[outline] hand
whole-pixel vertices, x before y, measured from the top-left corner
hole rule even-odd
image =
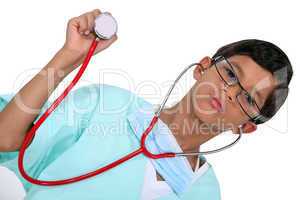
[[[81,65],[84,59],[87,54],[89,49],[92,42],[96,37],[95,33],[94,35],[95,18],[102,13],[98,8],[94,10],[83,14],[77,17],[71,18],[68,23],[67,27],[66,40],[64,45],[61,51],[67,51],[74,61],[74,65],[69,67],[72,67],[71,72],[76,68]],[[100,52],[110,46],[113,42],[117,40],[117,35],[114,35],[111,39],[107,40],[100,40],[94,53],[94,55]],[[66,70],[69,71],[71,70]]]

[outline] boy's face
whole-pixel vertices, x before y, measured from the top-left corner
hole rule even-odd
[[[191,90],[191,106],[193,114],[207,125],[222,130],[230,129],[236,132],[239,125],[243,125],[244,132],[251,132],[256,129],[256,125],[254,123],[247,121],[250,119],[245,112],[241,108],[236,96],[241,90],[240,86],[237,84],[231,86],[227,86],[224,81],[217,72],[215,65],[212,65],[212,59],[208,57],[204,57],[200,62],[203,68],[205,69],[204,74],[201,74],[201,67],[197,66],[194,70],[194,77],[197,82],[194,85]],[[250,58],[250,57],[242,55],[235,55],[227,59],[232,66],[235,74],[243,87],[252,97],[256,102],[259,108],[261,109],[268,96],[276,86],[276,80],[272,75],[272,74],[264,69]],[[213,105],[216,101],[212,102],[212,97],[216,97],[220,101],[222,109],[221,111],[215,108]]]

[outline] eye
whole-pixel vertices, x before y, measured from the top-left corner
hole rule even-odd
[[[237,78],[235,74],[231,69],[227,68],[225,68],[227,74],[231,80],[232,81],[236,82],[237,80]]]

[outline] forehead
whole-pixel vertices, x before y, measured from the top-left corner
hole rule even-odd
[[[275,87],[277,82],[273,75],[272,77],[272,73],[263,68],[252,59],[248,56],[242,55],[235,55],[230,57],[227,60],[232,64],[234,69],[237,74],[240,81],[242,85],[250,94],[252,96],[259,102],[262,104],[264,103],[268,96],[272,91]]]

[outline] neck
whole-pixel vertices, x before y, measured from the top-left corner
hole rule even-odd
[[[178,103],[170,108],[163,109],[159,117],[168,127],[171,131],[183,151],[186,152],[199,151],[200,145],[217,135],[216,132],[212,133],[211,130],[208,132],[202,128],[204,124],[194,113],[192,109],[192,105],[188,94]]]

